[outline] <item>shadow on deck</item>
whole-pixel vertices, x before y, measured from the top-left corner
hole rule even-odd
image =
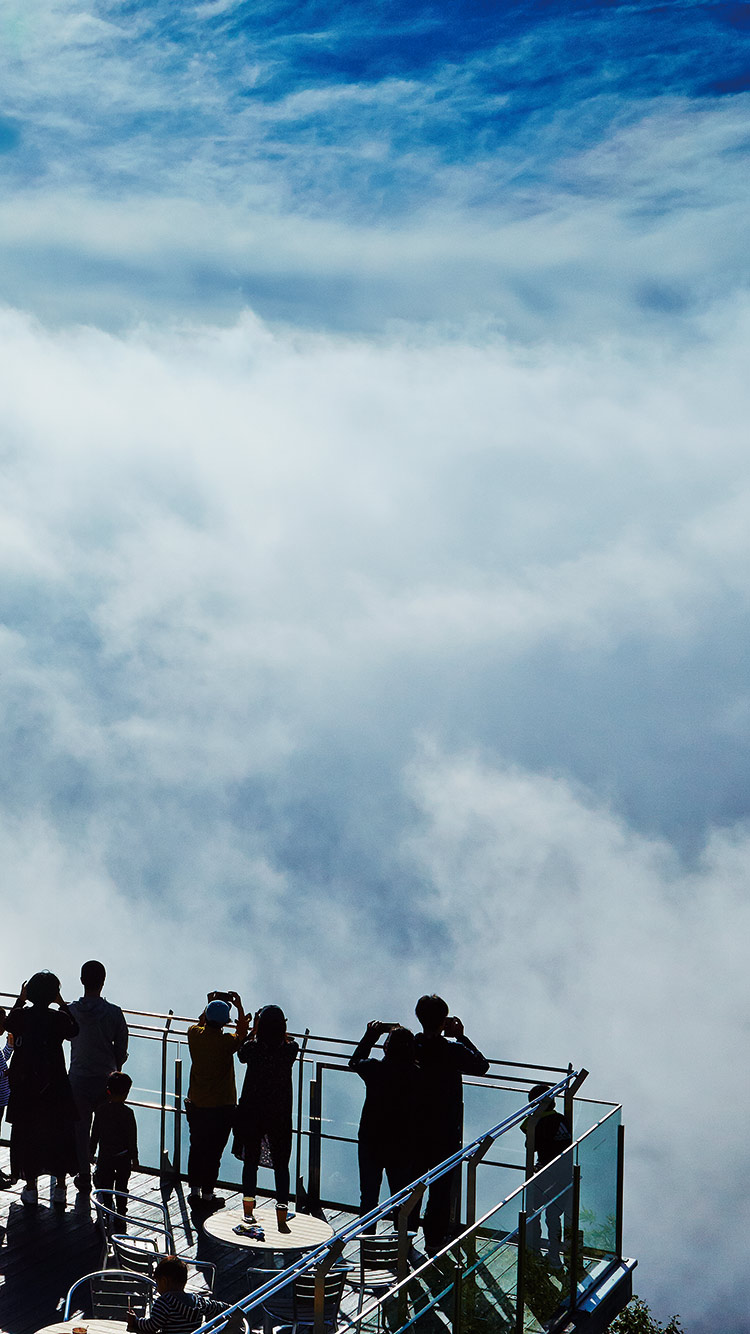
[[[68,1203],[64,1209],[49,1204],[49,1178],[40,1178],[40,1204],[30,1209],[20,1203],[20,1184],[0,1194],[0,1334],[32,1334],[61,1318],[58,1305],[77,1278],[102,1267],[103,1242],[89,1197],[76,1195],[72,1182],[68,1182]],[[191,1215],[182,1183],[162,1184],[157,1176],[136,1172],[130,1178],[130,1193],[167,1204],[178,1253],[213,1262],[217,1268],[214,1294],[220,1299],[231,1303],[246,1295],[250,1287],[246,1274],[251,1258],[247,1250],[224,1245],[200,1231],[200,1220]],[[330,1210],[325,1215],[334,1228],[343,1226],[352,1216]],[[241,1207],[241,1196],[238,1192],[222,1191],[228,1207]],[[0,1165],[7,1169],[8,1149],[0,1149]]]

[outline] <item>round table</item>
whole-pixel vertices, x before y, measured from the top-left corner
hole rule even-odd
[[[275,1207],[267,1208],[256,1208],[254,1221],[263,1227],[265,1237],[263,1241],[232,1231],[237,1224],[244,1221],[242,1209],[221,1209],[210,1215],[203,1223],[204,1231],[213,1238],[228,1244],[261,1251],[310,1251],[335,1235],[333,1229],[326,1221],[306,1213],[297,1213],[287,1222],[285,1231],[278,1231]]]
[[[59,1322],[46,1326],[36,1334],[70,1334],[74,1328],[86,1329],[87,1334],[123,1334],[127,1329],[126,1321],[111,1319],[86,1318],[81,1316],[77,1318]]]

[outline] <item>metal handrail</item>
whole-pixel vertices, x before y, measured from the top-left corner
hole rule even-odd
[[[515,1128],[548,1099],[563,1095],[570,1084],[579,1078],[578,1072],[570,1071],[559,1083],[519,1109],[466,1146],[420,1176],[381,1205],[346,1226],[248,1296],[230,1306],[222,1313],[199,1327],[201,1334],[222,1329],[230,1316],[235,1312],[246,1313],[263,1303],[265,1299],[289,1285],[297,1275],[305,1273],[312,1269],[327,1255],[335,1262],[346,1244],[357,1239],[363,1232],[385,1216],[406,1205],[410,1205],[416,1190],[420,1192],[470,1158],[485,1143],[491,1143],[510,1130]],[[468,1230],[473,1231],[479,1224],[473,1223]],[[489,1213],[494,1213],[500,1205],[496,1205]]]
[[[399,1278],[390,1288],[373,1299],[351,1318],[350,1325],[358,1324],[403,1287],[405,1283],[410,1282],[455,1248],[464,1244],[492,1219],[494,1215],[507,1206],[526,1189],[534,1178],[542,1175],[557,1162],[568,1155],[573,1155],[575,1149],[594,1133],[621,1108],[618,1104],[598,1122],[589,1128],[557,1157],[536,1170],[533,1176],[521,1183],[502,1200],[495,1204],[477,1220],[465,1228],[460,1234],[449,1241],[433,1256],[428,1257],[422,1264],[410,1271],[406,1278]],[[518,1236],[519,1228],[515,1227],[498,1241],[498,1247],[508,1244]],[[526,1218],[527,1222],[543,1213],[551,1201],[547,1199],[534,1212]],[[565,1194],[570,1187],[566,1187],[558,1192],[558,1196]]]
[[[143,1019],[161,1021],[152,1025],[135,1022],[128,1026],[139,1030],[143,1037],[153,1033],[160,1041],[163,1035],[165,1022],[170,1019],[172,1025],[182,1024],[190,1026],[196,1023],[196,1017],[178,1015],[171,1012],[142,1011],[137,1009],[122,1007],[124,1013],[129,1020]],[[307,1035],[308,1054],[321,1054],[313,1049],[312,1044],[320,1043],[332,1047],[340,1047],[354,1050],[358,1044],[358,1040],[308,1033],[296,1033],[290,1031],[290,1035],[300,1042]],[[567,1073],[567,1069],[544,1063],[521,1062],[494,1058],[488,1058],[489,1065],[493,1067],[505,1067],[515,1070],[527,1070],[563,1074]],[[187,1035],[172,1027],[169,1041],[180,1041]],[[4,992],[0,991],[0,1003],[6,1000],[15,1001],[17,993]],[[341,1051],[341,1060],[348,1059],[348,1051]],[[332,1051],[330,1055],[338,1055]]]

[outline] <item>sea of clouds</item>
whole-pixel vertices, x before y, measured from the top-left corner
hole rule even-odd
[[[195,1011],[209,985],[235,986],[251,1006],[275,998],[295,1025],[352,1036],[378,1012],[406,1020],[423,989],[442,991],[492,1056],[588,1066],[592,1094],[623,1100],[628,1131],[627,1248],[640,1259],[639,1288],[663,1315],[679,1308],[693,1331],[742,1306],[745,1149],[737,1132],[744,1080],[748,831],[744,802],[750,705],[744,668],[750,546],[750,468],[746,452],[748,308],[740,303],[707,317],[703,335],[669,350],[660,339],[584,348],[427,336],[380,340],[274,331],[249,315],[231,328],[143,328],[125,337],[86,327],[54,332],[10,308],[0,318],[2,389],[3,742],[6,759],[0,795],[9,991],[34,966],[56,967],[72,993],[82,957],[105,957],[112,995],[135,1006]],[[697,1248],[711,1257],[711,1293],[692,1260]]]

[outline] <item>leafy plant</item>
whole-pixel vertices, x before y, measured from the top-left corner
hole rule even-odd
[[[612,1334],[682,1334],[682,1327],[678,1316],[673,1316],[665,1327],[652,1314],[646,1302],[635,1295],[620,1314],[609,1327]]]

